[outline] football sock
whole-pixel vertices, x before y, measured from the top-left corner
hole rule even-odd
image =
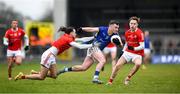
[[[94,78],[94,79],[98,79],[99,78],[99,74],[100,72],[99,71],[95,71]]]
[[[112,84],[113,80],[114,79],[109,79],[109,83],[110,81]]]
[[[59,70],[57,73],[57,75],[70,71],[72,71],[72,67],[68,68],[64,68],[63,70]]]
[[[72,71],[72,67],[68,67],[70,68],[65,68],[64,70],[65,72]]]

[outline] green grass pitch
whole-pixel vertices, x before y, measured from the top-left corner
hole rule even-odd
[[[127,64],[119,71],[118,75],[114,81],[112,86],[107,86],[104,84],[100,85],[94,84],[91,82],[94,72],[96,63],[90,69],[85,72],[79,72],[77,73],[73,72],[60,75],[57,79],[46,78],[44,81],[30,80],[19,80],[15,82],[14,80],[9,81],[7,78],[7,64],[5,63],[1,63],[0,66],[1,71],[0,76],[0,93],[120,93],[118,92],[127,93],[180,93],[180,64],[151,64],[147,66],[149,67],[145,70],[140,69],[135,75],[132,79],[129,85],[127,86],[124,85],[123,82],[124,79],[130,70],[131,67],[132,69],[133,64]],[[29,74],[29,73],[31,69],[38,70],[39,70],[40,66],[39,62],[28,62],[24,63],[20,66],[16,66],[13,70],[13,77],[21,71],[25,74]],[[101,72],[100,75],[100,79],[104,81],[106,83],[111,73],[111,64],[106,64],[105,69],[105,71]],[[74,63],[68,64],[63,63],[58,63],[58,68],[61,69],[65,66],[71,66],[76,64],[72,64]]]

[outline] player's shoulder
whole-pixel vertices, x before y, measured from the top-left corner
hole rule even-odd
[[[20,28],[21,27],[18,27],[18,31],[20,31],[24,32],[24,29]]]
[[[131,29],[129,29],[125,31],[125,35],[126,34],[132,31],[129,30]]]
[[[137,27],[137,32],[142,33],[143,33],[142,29],[138,28]]]
[[[74,40],[74,37],[68,34],[64,34],[61,36],[64,41],[70,41]]]
[[[108,27],[106,26],[100,26],[99,29],[101,31],[108,30]]]
[[[5,31],[7,32],[11,32],[13,30],[10,28]]]

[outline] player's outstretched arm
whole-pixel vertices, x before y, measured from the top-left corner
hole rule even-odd
[[[71,42],[70,45],[77,48],[81,49],[85,49],[89,48],[93,46],[92,44],[82,44],[75,42]]]
[[[75,42],[86,42],[90,41],[94,39],[94,36],[90,36],[92,37],[87,37],[77,38],[76,37]]]
[[[99,28],[97,27],[82,27],[82,30],[86,32],[99,32]]]

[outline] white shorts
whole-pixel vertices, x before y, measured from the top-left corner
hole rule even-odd
[[[145,48],[144,50],[144,54],[151,54],[151,49]]]
[[[112,52],[116,52],[117,51],[117,47],[105,47],[103,50],[104,53],[107,54]]]
[[[142,61],[142,56],[137,54],[132,53],[125,51],[124,52],[122,56],[126,59],[127,62],[133,61],[132,62],[137,58],[140,58]]]
[[[98,48],[100,47],[91,47],[87,49],[87,56],[93,57],[92,56],[92,54],[95,52],[100,52],[102,51]]]
[[[46,50],[42,55],[41,58],[41,63],[40,64],[45,67],[49,69],[51,66],[51,65],[56,64],[56,58],[54,54],[49,50],[51,49]]]
[[[14,56],[22,56],[22,54],[21,50],[17,50],[15,51],[11,50],[7,50],[7,57]]]

